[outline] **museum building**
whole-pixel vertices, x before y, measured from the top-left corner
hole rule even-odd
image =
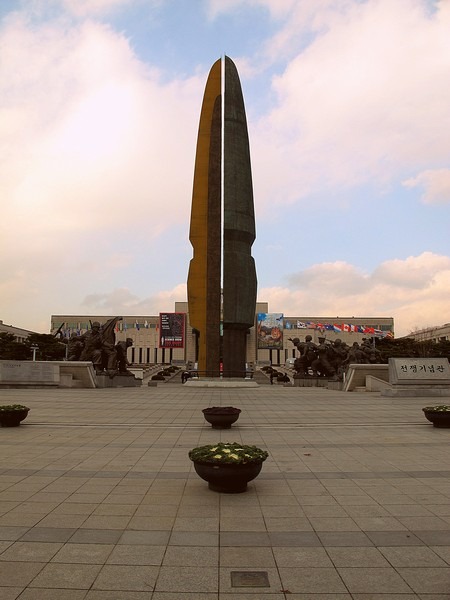
[[[256,302],[255,324],[247,331],[246,358],[248,364],[264,364],[283,365],[288,358],[295,358],[297,350],[291,340],[297,338],[303,342],[308,334],[315,343],[319,343],[320,337],[332,342],[338,338],[350,345],[356,342],[360,343],[365,338],[394,337],[394,319],[390,317],[294,316],[286,316],[281,313],[269,313],[268,302]],[[116,342],[129,338],[133,339],[133,346],[128,349],[128,359],[134,364],[195,364],[196,356],[197,334],[189,322],[188,302],[176,302],[173,313],[162,313],[158,315],[122,316],[115,326]],[[91,324],[96,321],[103,325],[116,315],[51,315],[51,333],[55,334],[59,330],[62,336],[81,335],[91,328]]]

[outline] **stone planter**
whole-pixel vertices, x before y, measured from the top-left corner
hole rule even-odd
[[[262,468],[263,461],[254,462],[243,464],[223,464],[219,465],[208,463],[204,463],[193,461],[196,473],[204,480],[208,482],[209,489],[213,491],[225,493],[241,493],[246,491],[248,482],[256,478],[260,472]]]
[[[213,429],[230,429],[232,424],[238,420],[241,410],[233,407],[210,407],[202,410],[205,420],[210,423]]]
[[[450,410],[438,410],[439,407],[426,407],[422,409],[427,420],[431,422],[434,427],[443,428],[450,428]]]
[[[19,426],[21,422],[27,417],[29,411],[28,407],[5,409],[6,407],[3,410],[0,406],[0,427],[15,427]]]

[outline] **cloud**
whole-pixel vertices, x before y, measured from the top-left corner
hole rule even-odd
[[[450,293],[450,257],[425,252],[417,256],[411,256],[403,260],[387,260],[371,273],[364,273],[353,266],[342,262],[318,264],[288,278],[291,285],[284,287],[270,287],[258,290],[259,301],[268,301],[270,312],[283,311],[285,315],[294,316],[332,315],[349,316],[353,315],[394,317],[396,337],[405,335],[415,329],[450,322],[450,311],[448,300]]]
[[[421,199],[425,204],[450,204],[450,169],[437,169],[433,170],[427,170],[420,173],[415,177],[404,181],[403,185],[410,188],[421,187],[423,188],[424,192]]]
[[[381,189],[418,172],[431,168],[437,163],[446,164],[450,155],[450,139],[447,133],[450,127],[450,81],[447,75],[450,67],[450,37],[446,34],[450,25],[450,11],[441,2],[432,13],[427,2],[416,0],[378,0],[369,2],[323,2],[327,9],[313,14],[316,2],[295,3],[284,26],[267,44],[267,54],[274,57],[288,53],[290,59],[281,73],[273,78],[273,88],[278,104],[253,127],[254,170],[259,192],[266,202],[292,203],[306,198],[317,191],[350,189],[370,183]]]
[[[198,114],[205,77],[202,73],[187,79],[162,82],[158,69],[139,61],[124,36],[113,31],[108,26],[90,21],[62,26],[59,20],[32,26],[25,16],[18,13],[6,20],[0,31],[2,58],[0,65],[0,194],[3,200],[0,227],[0,267],[4,276],[2,284],[4,295],[10,297],[27,282],[40,288],[58,274],[75,271],[75,278],[82,273],[115,270],[136,260],[131,243],[125,248],[125,240],[146,239],[149,245],[179,224],[188,222]],[[72,276],[65,286],[74,285]]]
[[[180,284],[169,290],[162,290],[153,296],[146,298],[140,298],[132,293],[128,288],[118,288],[108,293],[96,294],[91,294],[85,297],[80,306],[80,311],[83,312],[102,314],[135,316],[140,315],[156,315],[161,312],[174,310],[174,306],[175,302],[186,302],[187,294],[186,284]]]
[[[184,186],[191,181],[191,160],[194,153],[195,129],[188,115],[201,84],[197,79],[161,84],[157,70],[145,66],[137,60],[125,39],[104,26],[88,22],[65,31],[51,25],[35,31],[19,20],[1,33],[10,59],[2,62],[3,100],[0,127],[3,132],[3,148],[12,148],[0,169],[6,183],[1,192],[10,199],[10,207],[28,219],[23,226],[48,231],[73,231],[95,227],[94,223],[124,228],[126,221],[120,213],[125,208],[137,211],[144,219],[152,216],[155,226],[149,233],[157,234],[164,225],[167,201],[183,210],[174,212],[174,219],[187,212],[189,194]],[[30,56],[40,48],[33,65],[29,65]],[[181,152],[180,147],[192,147],[191,153]],[[64,219],[60,218],[60,205],[64,204]],[[173,106],[173,112],[167,110],[168,105]],[[179,177],[172,176],[175,168]]]

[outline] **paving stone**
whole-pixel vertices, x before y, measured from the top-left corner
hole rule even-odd
[[[271,548],[267,547],[220,547],[220,567],[249,567],[275,567],[275,562],[274,555]]]
[[[23,527],[5,526],[0,528],[0,540],[5,541],[12,541],[20,539],[29,529],[29,527]]]
[[[128,545],[122,544],[114,547],[107,558],[106,563],[111,564],[136,565],[161,565],[166,549],[165,545],[158,546],[156,545]]]
[[[2,447],[2,460],[9,460],[11,468],[0,472],[0,600],[253,600],[258,597],[304,600],[450,600],[447,584],[450,565],[450,449],[445,436],[432,428],[395,424],[420,421],[421,406],[428,399],[384,399],[377,393],[344,393],[310,388],[284,388],[201,392],[174,385],[159,386],[156,394],[140,389],[126,390],[128,405],[139,412],[139,418],[123,421],[124,390],[3,390],[4,397],[32,405],[49,425],[34,423],[20,439],[21,457],[17,461],[18,432],[9,432],[9,444]],[[230,439],[230,432],[216,432],[199,424],[199,410],[212,402],[241,405],[246,423],[231,432],[236,441],[267,447],[270,455],[260,475],[243,494],[219,494],[211,491],[193,470],[186,453],[194,446]],[[267,572],[270,588],[232,588],[231,571]]]
[[[342,578],[350,593],[372,593],[374,589],[379,593],[407,593],[413,591],[411,587],[407,585],[400,575],[392,568],[370,568],[366,567],[350,568],[343,567],[336,569]]]
[[[170,535],[170,531],[124,531],[117,544],[133,545],[165,545],[169,542]]]
[[[219,549],[214,547],[209,547],[205,553],[205,546],[196,547],[194,546],[169,546],[164,554],[163,563],[164,566],[181,566],[185,567],[214,566],[219,566]]]
[[[162,566],[160,570],[155,590],[160,592],[164,591],[173,592],[194,592],[198,593],[215,592],[218,588],[218,569],[215,567],[182,567]]]
[[[77,529],[61,528],[56,528],[34,527],[22,535],[20,539],[21,541],[61,542],[65,542],[73,536]]]
[[[414,592],[426,594],[449,594],[450,574],[450,567],[442,568],[420,567],[415,567],[413,568],[398,568],[398,573],[408,584]]]
[[[169,545],[184,546],[212,546],[216,547],[218,544],[219,534],[215,532],[187,531],[173,531],[170,537]]]
[[[374,545],[370,538],[364,533],[359,531],[351,532],[335,532],[319,532],[318,537],[323,546],[349,546],[353,547],[364,546],[372,546]]]
[[[104,564],[113,550],[115,546],[111,544],[89,544],[67,543],[55,554],[51,560],[51,562],[60,563],[74,563],[97,564]]]
[[[63,545],[62,543],[51,543],[29,542],[15,542],[6,549],[0,556],[0,561],[17,561],[21,562],[25,561],[38,562],[49,562]]]
[[[334,594],[348,592],[341,578],[334,568],[324,568],[320,567],[314,568],[279,568],[279,572],[282,584],[282,589],[287,589],[293,594],[299,593]]]
[[[92,585],[92,589],[97,590],[109,590],[117,592],[120,591],[135,591],[150,592],[154,590],[156,580],[158,575],[159,567],[153,566],[112,565],[106,565],[102,567],[100,572]]]
[[[318,567],[332,567],[333,564],[324,548],[314,547],[275,547],[273,550],[273,554],[278,567],[309,567],[313,568]]]
[[[84,600],[86,597],[86,590],[67,590],[59,588],[57,589],[27,588],[20,596],[20,600]],[[0,599],[4,600],[2,595]]]
[[[439,557],[438,554],[428,547],[420,546],[410,546],[402,547],[394,546],[392,547],[380,547],[379,550],[390,563],[394,567],[447,567],[446,562]]]
[[[69,564],[63,564],[51,563],[46,565],[32,581],[29,587],[38,588],[52,588],[89,589],[101,568],[101,565]]]
[[[16,600],[24,589],[23,587],[3,587],[1,588],[0,589],[0,599],[3,600]],[[26,588],[24,593],[27,591]]]
[[[44,567],[46,566],[44,562],[30,562],[8,561],[4,561],[0,563],[0,587],[5,586],[12,587],[27,586]]]

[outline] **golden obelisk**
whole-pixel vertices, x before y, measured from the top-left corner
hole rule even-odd
[[[203,99],[198,133],[191,213],[190,240],[193,247],[193,257],[190,263],[187,286],[190,323],[197,334],[197,359],[199,373],[211,376],[219,375],[220,362],[223,362],[224,376],[243,376],[245,372],[247,334],[255,319],[257,279],[254,260],[251,254],[251,247],[255,238],[255,223],[249,145],[244,103],[239,77],[233,61],[225,56],[222,78],[222,60],[216,61],[210,70]],[[221,306],[221,292],[223,288],[223,306]],[[221,320],[223,327],[223,339],[221,335]]]

